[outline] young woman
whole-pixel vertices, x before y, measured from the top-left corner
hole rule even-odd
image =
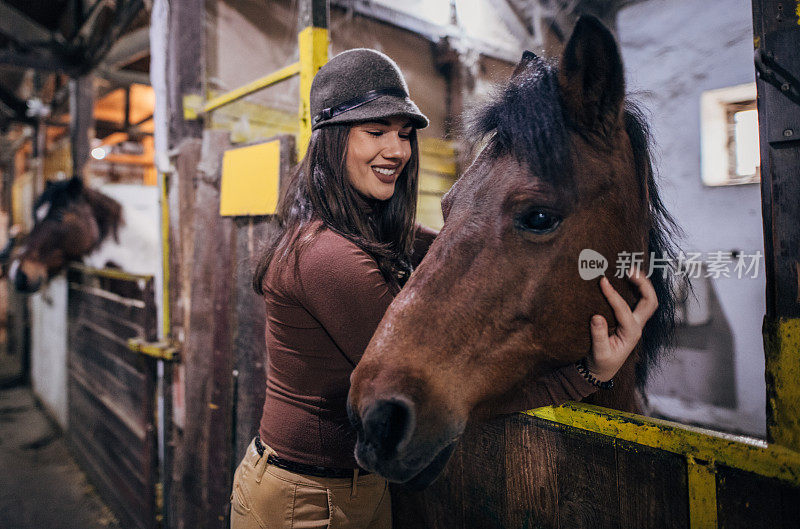
[[[435,232],[415,224],[418,171],[417,131],[429,122],[409,98],[407,86],[395,62],[375,50],[353,49],[334,57],[317,73],[311,88],[313,131],[308,150],[283,192],[277,217],[278,227],[254,275],[254,290],[265,298],[267,315],[266,334],[268,357],[266,398],[258,436],[253,440],[233,479],[231,528],[391,528],[390,500],[387,483],[382,477],[359,470],[354,458],[355,434],[348,421],[345,407],[351,374],[387,308],[435,237]],[[634,275],[644,297],[634,313],[606,280],[601,285],[621,325],[610,339],[602,316],[592,328],[593,348],[585,363],[599,381],[611,379],[636,344],[643,325],[655,309],[655,295],[648,280]],[[531,407],[583,398],[597,388],[572,365],[551,373],[524,398]]]

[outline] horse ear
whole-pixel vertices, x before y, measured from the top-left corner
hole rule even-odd
[[[520,61],[513,72],[511,77],[512,79],[518,76],[521,72],[525,70],[528,65],[534,60],[539,59],[537,55],[531,51],[525,50],[522,56]]]
[[[622,123],[621,119],[625,92],[624,73],[621,57],[614,36],[597,18],[590,16],[581,16],[565,49],[560,63],[558,79],[563,101],[570,118],[578,124],[590,129],[601,127],[607,130],[612,127]]]

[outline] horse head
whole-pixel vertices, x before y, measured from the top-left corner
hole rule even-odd
[[[36,292],[44,282],[64,269],[69,261],[77,261],[94,250],[110,235],[116,239],[122,220],[120,204],[111,198],[85,186],[78,176],[69,180],[56,182],[48,182],[45,190],[34,203],[34,226],[15,252],[9,271],[9,278],[18,291],[29,293]]]
[[[589,324],[592,314],[603,314],[612,330],[616,320],[596,281],[582,280],[579,274],[579,254],[589,248],[613,262],[623,251],[672,255],[667,235],[671,222],[658,197],[648,153],[646,129],[638,113],[626,104],[622,61],[614,37],[596,18],[580,18],[557,66],[526,52],[509,82],[493,100],[476,112],[468,135],[484,145],[474,161],[441,201],[445,224],[428,253],[386,313],[351,378],[348,411],[359,435],[355,455],[360,465],[396,482],[429,483],[442,468],[468,423],[486,418],[498,404],[512,402],[519,391],[547,371],[576,361],[591,351]],[[674,318],[668,278],[653,277],[660,305],[637,349],[618,375],[618,382],[601,403],[623,409],[633,409],[637,359],[640,380]],[[633,305],[637,293],[631,283],[608,275],[614,287]]]

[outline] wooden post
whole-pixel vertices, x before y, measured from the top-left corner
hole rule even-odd
[[[329,34],[328,34],[329,4],[328,0],[302,0],[299,4],[299,27],[302,28],[298,36],[300,71],[300,107],[299,111],[300,127],[300,134],[297,146],[298,152],[298,160],[302,159],[305,154],[311,135],[310,90],[315,73],[328,61]]]
[[[182,319],[181,373],[185,407],[182,429],[176,428],[174,440],[176,448],[172,498],[174,509],[171,519],[174,527],[223,528],[227,526],[227,513],[231,488],[232,380],[232,326],[235,244],[232,220],[219,216],[219,189],[222,154],[229,146],[229,133],[225,131],[205,131],[203,137],[199,163],[193,166],[190,162],[197,159],[196,143],[189,139],[181,146],[186,156],[179,156],[179,169],[187,172],[177,177],[189,183],[185,190],[192,195],[191,208],[180,207],[181,223],[179,233],[184,246],[173,254],[181,260],[181,269],[176,276],[181,295],[189,302],[173,312],[173,317]]]
[[[474,89],[474,78],[471,73],[470,68],[465,62],[468,58],[459,50],[459,46],[454,44],[450,37],[444,37],[435,46],[435,58],[437,69],[447,81],[447,90],[445,103],[446,109],[445,134],[448,139],[453,140],[460,125],[459,121],[463,113],[465,95]],[[477,61],[477,54],[473,57]]]
[[[796,450],[800,450],[800,377],[800,229],[800,179],[797,174],[800,163],[800,88],[800,12],[795,3],[778,0],[753,0],[753,21],[758,103],[761,169],[762,213],[764,230],[767,304],[763,328],[766,363],[767,403],[767,440]]]
[[[179,145],[184,138],[198,138],[202,137],[203,125],[200,120],[184,120],[183,107],[183,95],[203,93],[205,69],[205,2],[201,0],[182,0],[169,3],[169,35],[167,65],[167,82],[169,94],[169,107],[170,121],[169,126],[170,148]]]
[[[93,79],[91,75],[86,75],[75,78],[70,81],[70,118],[71,147],[73,176],[82,176],[82,172],[90,154],[90,132],[93,127],[94,92]]]
[[[235,244],[232,221],[219,215],[220,184],[222,154],[230,146],[229,133],[225,131],[205,131],[202,158],[198,169],[193,218],[194,254],[191,264],[190,325],[185,349],[193,355],[191,364],[187,364],[186,383],[187,422],[185,432],[186,451],[193,450],[193,454],[189,456],[196,463],[186,467],[187,474],[196,476],[202,486],[202,495],[195,500],[203,500],[202,509],[193,513],[187,512],[186,527],[226,527],[232,476],[228,471],[231,467],[233,338],[232,324]]]
[[[195,198],[203,128],[202,121],[184,119],[183,98],[185,94],[202,93],[205,73],[205,2],[201,0],[182,0],[178,2],[157,2],[153,12],[166,15],[168,26],[165,51],[156,49],[151,55],[165,56],[166,127],[167,147],[178,152],[173,162],[175,172],[160,175],[159,181],[166,204],[163,223],[169,228],[161,231],[168,242],[165,246],[168,264],[165,268],[166,302],[164,308],[164,337],[172,340],[181,350],[180,364],[168,367],[171,373],[165,373],[165,382],[172,381],[171,391],[165,388],[165,398],[172,398],[172,413],[166,417],[165,473],[163,486],[164,528],[220,527],[224,525],[210,506],[215,499],[209,496],[208,437],[208,359],[211,354],[210,344],[191,343],[190,315],[195,235]],[[202,238],[215,236],[201,230],[197,234]],[[187,399],[190,390],[192,400]]]

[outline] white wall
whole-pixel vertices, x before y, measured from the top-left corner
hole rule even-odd
[[[157,186],[148,186],[129,184],[105,184],[96,188],[101,192],[113,198],[122,204],[124,223],[119,231],[119,242],[109,239],[99,248],[83,260],[87,265],[97,268],[104,268],[109,262],[126,272],[154,276],[155,301],[157,312],[157,321],[161,321],[162,307],[161,293],[163,272],[161,259],[159,190]]]
[[[66,429],[67,425],[67,283],[63,273],[52,280],[36,294],[30,297],[31,327],[31,380],[33,389],[50,414],[62,428]]]
[[[754,184],[726,187],[706,187],[701,183],[700,118],[700,98],[702,91],[754,82],[752,14],[749,0],[719,0],[713,3],[688,0],[650,0],[620,11],[618,18],[618,34],[626,67],[628,91],[643,91],[637,97],[652,114],[652,127],[659,154],[658,168],[662,179],[666,204],[688,235],[682,246],[687,251],[706,252],[738,250],[748,255],[763,250],[759,185]],[[719,429],[762,436],[765,432],[765,384],[761,325],[765,304],[764,259],[756,279],[705,279],[709,293],[710,323],[681,331],[675,357],[666,363],[650,384],[650,399],[655,413],[686,422],[697,423]]]
[[[33,389],[56,420],[63,428],[67,428],[67,284],[64,272],[49,282],[41,291],[30,298],[31,320],[31,376]],[[87,265],[102,269],[110,260],[127,272],[155,276],[156,305],[160,319],[161,301],[160,296],[162,280],[159,226],[158,188],[153,186],[118,184],[107,184],[97,189],[122,203],[125,224],[119,231],[119,243],[109,240],[84,260]]]

